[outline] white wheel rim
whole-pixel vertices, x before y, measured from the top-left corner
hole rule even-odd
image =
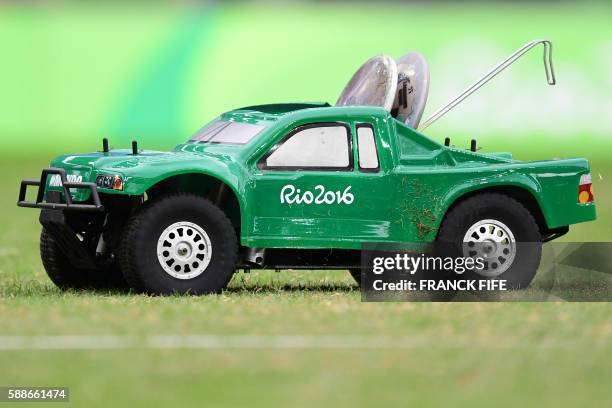
[[[495,277],[501,275],[511,267],[516,255],[516,240],[510,228],[500,221],[491,219],[487,219],[476,222],[468,229],[463,239],[463,253],[465,257],[476,258],[480,257],[484,259],[485,269],[474,269],[474,271],[480,275],[487,277]]]
[[[196,277],[203,273],[210,263],[212,252],[212,247],[209,237],[206,233],[199,225],[189,222],[184,221],[174,223],[167,227],[159,236],[157,246],[157,256],[160,264],[165,272],[177,279],[191,279]]]

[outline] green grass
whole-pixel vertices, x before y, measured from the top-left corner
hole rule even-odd
[[[0,161],[2,224],[0,235],[0,336],[101,335],[134,336],[143,346],[148,335],[249,335],[358,336],[406,339],[405,348],[279,348],[155,349],[138,348],[113,350],[36,350],[0,351],[0,385],[54,385],[70,387],[72,403],[81,406],[160,406],[165,405],[190,406],[205,403],[215,406],[324,406],[399,406],[412,405],[495,406],[510,407],[527,401],[534,406],[609,406],[609,379],[612,372],[612,327],[609,303],[524,302],[504,303],[361,303],[359,291],[346,272],[265,272],[235,275],[228,291],[215,297],[157,297],[107,292],[60,292],[47,279],[38,258],[38,212],[14,206],[19,178],[36,176],[47,159],[7,159]],[[598,221],[579,228],[568,239],[577,240],[588,235],[610,239],[609,223]],[[603,185],[598,190],[602,217],[609,217],[611,192]]]

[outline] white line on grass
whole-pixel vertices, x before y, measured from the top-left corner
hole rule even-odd
[[[82,335],[70,335],[68,336],[0,336],[0,350],[60,350],[83,349],[120,349],[137,348],[160,349],[254,349],[337,348],[383,348],[416,347],[427,344],[425,342],[412,338],[342,335],[338,336],[320,335],[307,336],[299,335],[154,335],[147,336],[113,335],[92,336]]]
[[[526,348],[538,349],[545,348],[572,348],[572,344],[553,339],[543,339],[537,342],[505,339],[490,339],[486,343],[476,338],[446,339],[427,336],[374,336],[342,335],[155,335],[143,336],[121,335],[59,335],[57,336],[0,336],[0,351],[21,350],[91,350],[114,349],[390,349],[413,348],[463,348],[471,346],[499,349]]]

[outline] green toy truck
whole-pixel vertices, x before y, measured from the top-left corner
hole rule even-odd
[[[359,280],[360,252],[364,243],[491,242],[483,277],[509,280],[511,288],[526,287],[539,265],[541,244],[567,233],[569,225],[596,219],[588,161],[582,158],[528,162],[517,161],[509,153],[480,154],[474,144],[468,151],[435,142],[416,130],[415,115],[399,118],[413,83],[392,71],[398,79],[389,91],[397,99],[387,106],[329,105],[325,103],[294,103],[253,106],[226,112],[169,152],[140,150],[134,141],[131,150],[109,150],[106,138],[101,152],[58,156],[37,180],[22,180],[18,206],[40,208],[42,262],[51,280],[61,288],[98,287],[126,283],[136,291],[157,294],[204,294],[222,291],[237,269],[347,269]],[[27,200],[27,186],[38,186],[36,199]],[[520,242],[538,243],[525,251],[516,244]],[[515,278],[512,272],[519,267],[530,271]]]

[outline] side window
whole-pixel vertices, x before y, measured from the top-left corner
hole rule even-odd
[[[359,169],[363,171],[374,172],[379,171],[379,163],[375,139],[374,130],[371,124],[358,124],[357,129],[358,158]]]
[[[323,124],[309,125],[297,128],[293,131],[271,150],[259,163],[259,168],[272,169],[314,170],[318,169],[335,170],[352,170],[353,163],[352,156],[351,137],[348,126],[334,123],[332,124]]]

